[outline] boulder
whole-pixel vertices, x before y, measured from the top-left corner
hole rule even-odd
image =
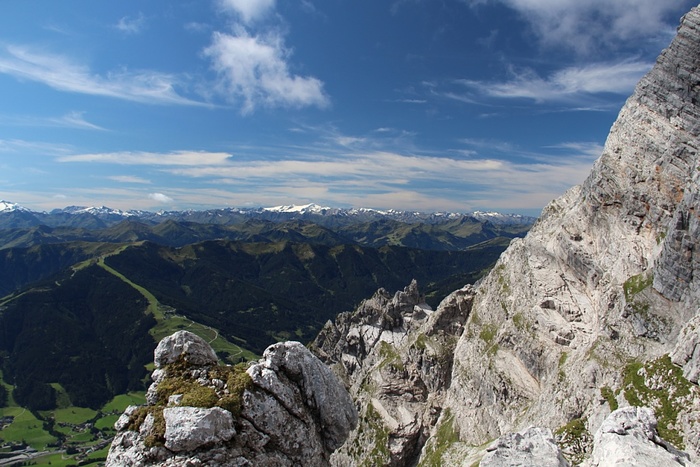
[[[214,364],[219,360],[209,344],[202,338],[188,331],[183,330],[175,333],[161,340],[154,352],[154,361],[156,368],[160,368],[168,364],[173,363],[181,358],[189,364],[202,366]]]
[[[487,453],[480,462],[480,467],[511,467],[528,466],[551,467],[568,467],[569,465],[555,441],[550,429],[532,426],[521,432],[506,434],[498,439],[487,449]]]
[[[657,421],[653,413],[650,409],[642,407],[625,407],[612,412],[606,419],[595,434],[593,450],[590,467],[626,466],[646,467],[673,466],[685,466],[692,465],[687,454],[678,450],[660,438],[656,429]]]

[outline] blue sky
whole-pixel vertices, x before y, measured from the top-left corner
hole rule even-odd
[[[694,3],[680,0],[310,0],[81,1],[27,0],[2,2],[0,32],[0,198],[40,211],[72,205],[154,210],[316,203],[329,206],[444,211],[494,210],[535,215],[553,198],[584,179],[601,150],[610,127],[634,86],[673,37],[680,18]]]

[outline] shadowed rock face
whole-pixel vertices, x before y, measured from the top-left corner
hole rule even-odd
[[[115,425],[119,432],[111,446],[106,465],[117,466],[289,466],[295,465],[326,466],[331,452],[341,446],[357,422],[357,412],[347,392],[336,376],[302,345],[296,342],[285,342],[268,347],[261,360],[245,369],[218,365],[213,350],[204,340],[186,331],[180,331],[162,340],[155,352],[156,369],[147,396],[149,405],[141,407],[130,406]]]

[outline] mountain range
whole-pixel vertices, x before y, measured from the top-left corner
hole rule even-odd
[[[531,219],[516,215],[386,212],[362,209],[341,210],[309,205],[246,210],[234,209],[156,213],[72,207],[46,213],[32,211],[4,200],[0,205],[0,271],[0,351],[4,380],[13,385],[14,401],[35,410],[52,408],[61,396],[76,405],[97,408],[116,395],[143,387],[144,370],[157,339],[185,325],[216,336],[218,355],[231,362],[261,354],[269,344],[294,337],[305,342],[311,341],[327,320],[334,318],[339,311],[348,311],[380,287],[397,288],[414,279],[420,281],[434,306],[450,290],[481,278],[513,238],[524,235]],[[71,329],[62,336],[55,335],[55,329]],[[111,340],[114,335],[124,336],[124,340]]]
[[[61,226],[65,227],[104,228],[127,219],[135,220],[147,224],[158,224],[168,220],[209,224],[231,225],[244,222],[249,219],[267,220],[277,222],[292,220],[307,220],[323,226],[334,228],[341,226],[389,219],[405,223],[417,223],[438,224],[467,218],[496,225],[513,225],[530,226],[536,218],[514,214],[506,214],[476,211],[471,213],[425,212],[390,210],[385,211],[366,208],[357,208],[347,209],[324,207],[315,204],[282,206],[262,208],[227,208],[204,210],[166,211],[154,212],[135,210],[124,211],[105,207],[93,207],[71,206],[46,212],[33,211],[15,203],[0,200],[0,228],[23,228],[41,225],[52,227]]]

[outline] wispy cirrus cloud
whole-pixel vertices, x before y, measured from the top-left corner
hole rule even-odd
[[[39,82],[57,90],[76,93],[115,98],[130,101],[153,104],[202,106],[207,104],[185,97],[177,92],[177,88],[181,85],[180,78],[174,75],[152,71],[135,71],[121,70],[102,75],[94,73],[87,66],[79,64],[64,56],[53,54],[23,46],[10,44],[0,47],[0,72],[21,79]]]
[[[462,79],[454,81],[465,88],[467,92],[453,91],[443,94],[448,97],[470,103],[477,102],[484,97],[503,99],[529,99],[539,103],[551,103],[592,104],[591,97],[608,94],[629,95],[638,81],[654,64],[643,61],[628,61],[608,63],[594,63],[564,68],[544,77],[529,69],[523,70],[511,70],[511,79],[498,82],[479,81]]]
[[[62,126],[72,128],[90,130],[94,130],[105,131],[105,128],[101,127],[86,120],[84,117],[85,112],[72,111],[58,118],[52,118],[47,121],[58,126]]]
[[[84,118],[85,112],[79,111],[73,111],[58,117],[43,117],[14,115],[12,116],[0,116],[0,121],[4,124],[19,126],[50,127],[57,127],[78,129],[85,130],[91,130],[106,131],[106,129],[88,121]]]
[[[59,162],[71,162],[76,163],[80,162],[117,164],[121,165],[184,166],[219,166],[225,164],[232,156],[227,153],[199,151],[177,151],[166,153],[142,152],[124,152],[94,153],[62,156],[55,159]]]
[[[336,206],[360,206],[386,208],[467,211],[478,209],[529,210],[531,214],[573,185],[581,183],[602,150],[601,144],[586,142],[564,142],[535,150],[525,150],[509,142],[472,139],[460,140],[455,148],[440,151],[412,150],[410,141],[397,151],[391,128],[361,136],[343,135],[331,128],[312,145],[287,147],[252,148],[242,147],[235,149],[236,157],[223,153],[176,151],[165,153],[130,152],[59,156],[56,161],[77,164],[99,163],[123,166],[123,174],[108,177],[122,186],[130,185],[129,200],[100,200],[100,204],[146,208],[153,203],[183,207],[204,206],[267,206],[279,204],[318,202]],[[154,176],[168,174],[167,199],[152,197],[153,191],[141,190],[137,185],[148,182],[141,177],[145,167]],[[129,166],[133,166],[134,174],[129,173]],[[113,193],[120,192],[106,186]]]
[[[150,180],[141,177],[126,175],[116,175],[107,177],[108,179],[122,183],[139,184],[151,184]]]
[[[661,40],[665,42],[671,38],[679,15],[686,11],[693,2],[689,0],[662,1],[654,0],[589,0],[585,1],[575,0],[462,0],[473,7],[494,3],[499,3],[507,6],[518,12],[530,25],[544,46],[560,48],[564,47],[585,55],[594,53],[602,47],[609,48],[618,48],[634,41],[639,45],[639,40]]]

